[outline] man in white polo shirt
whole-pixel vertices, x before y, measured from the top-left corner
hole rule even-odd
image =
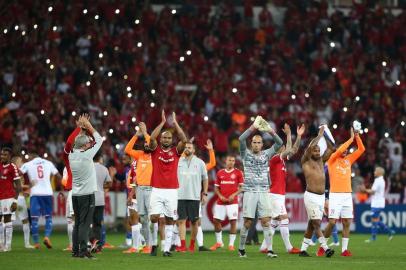
[[[206,166],[204,161],[194,155],[195,151],[193,143],[189,142],[185,145],[184,155],[186,156],[180,158],[178,166],[178,178],[179,182],[178,197],[178,222],[179,234],[181,241],[181,246],[176,250],[182,253],[186,251],[186,221],[187,219],[192,223],[191,232],[191,238],[189,248],[189,252],[194,252],[199,218],[200,203],[205,204],[207,200],[208,180]],[[199,251],[207,251],[207,248],[203,247],[199,247]]]

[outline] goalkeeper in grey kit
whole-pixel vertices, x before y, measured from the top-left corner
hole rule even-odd
[[[271,204],[269,196],[270,182],[268,169],[269,167],[269,161],[276,153],[283,144],[282,140],[271,127],[268,122],[264,120],[261,116],[257,116],[253,125],[248,128],[239,138],[240,146],[240,153],[243,163],[244,170],[243,201],[243,213],[244,223],[240,231],[239,257],[246,257],[245,244],[248,232],[257,210],[259,219],[263,228],[264,236],[267,247],[271,247],[271,233],[269,225],[271,214]],[[246,139],[256,130],[269,133],[272,136],[275,143],[271,148],[262,151],[263,143],[262,135],[254,135],[251,142],[251,150],[247,149]],[[277,256],[270,248],[267,253],[267,256],[272,258]]]

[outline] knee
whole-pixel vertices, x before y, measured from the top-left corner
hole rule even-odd
[[[159,216],[157,215],[152,215],[151,214],[150,219],[152,223],[157,223],[159,219]]]
[[[329,219],[329,222],[330,226],[334,226],[336,223],[336,219]],[[344,222],[343,221],[343,223],[344,223]]]
[[[269,227],[269,219],[262,219],[261,222],[262,227]]]
[[[248,229],[251,227],[252,221],[250,220],[245,220],[244,222],[244,226],[247,230]]]

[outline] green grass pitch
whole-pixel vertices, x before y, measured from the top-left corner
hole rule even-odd
[[[338,269],[342,270],[353,269],[357,270],[386,269],[398,270],[406,268],[406,235],[396,235],[392,241],[388,241],[386,235],[378,235],[378,240],[372,244],[363,243],[370,235],[351,235],[349,246],[354,257],[340,257],[341,247],[335,247],[336,253],[332,258],[318,257],[314,256],[316,247],[310,247],[309,251],[314,257],[308,258],[302,258],[297,255],[289,255],[284,252],[282,240],[278,232],[274,239],[274,251],[278,253],[279,258],[269,259],[264,255],[258,252],[258,246],[247,246],[247,252],[248,258],[239,258],[236,252],[230,252],[225,249],[221,249],[215,252],[175,253],[172,258],[162,257],[161,251],[156,258],[145,254],[122,254],[123,249],[104,250],[102,254],[96,254],[97,260],[91,260],[72,258],[69,252],[61,251],[66,247],[67,241],[66,233],[54,233],[52,237],[53,249],[47,250],[43,245],[41,250],[28,250],[23,247],[23,235],[18,231],[13,238],[12,252],[0,253],[0,270],[12,270],[17,269],[21,270],[76,269],[85,270],[89,269],[106,270],[118,269],[122,270],[139,269],[182,269],[205,270],[213,269],[220,270],[235,270],[240,269],[249,270],[270,269],[287,270],[292,269],[296,270],[307,269]],[[124,241],[124,233],[107,235],[108,242],[117,246]],[[290,239],[295,246],[299,247],[303,235],[299,233],[293,233]],[[205,233],[205,246],[210,247],[215,241],[213,233]],[[223,241],[228,244],[228,234],[223,232]]]

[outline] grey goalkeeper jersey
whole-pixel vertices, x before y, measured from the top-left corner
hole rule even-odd
[[[269,192],[270,187],[269,166],[269,160],[279,149],[283,143],[282,139],[276,134],[272,135],[274,141],[274,145],[270,148],[262,151],[257,154],[255,154],[247,148],[246,139],[251,135],[252,131],[248,129],[239,137],[240,147],[240,154],[243,162],[244,172],[244,181],[243,190],[250,192]]]

